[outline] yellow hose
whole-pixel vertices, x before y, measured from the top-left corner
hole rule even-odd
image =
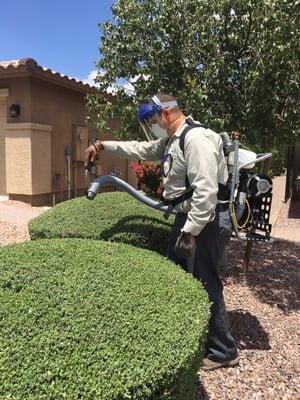
[[[234,206],[234,204],[232,204],[232,214],[234,218],[233,218],[235,225],[238,229],[243,229],[248,223],[250,219],[251,215],[251,210],[250,205],[247,199],[246,198],[245,203],[247,206],[248,214],[245,222],[241,225],[240,226],[237,220],[236,214]]]

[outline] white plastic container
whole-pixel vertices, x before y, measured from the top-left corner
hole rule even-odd
[[[246,164],[243,168],[247,169],[251,169],[254,168],[256,159],[257,157],[256,153],[253,152],[248,150],[243,149],[239,149],[238,152],[238,169],[242,165]],[[228,156],[228,165],[233,167],[234,163],[234,152],[230,152]]]

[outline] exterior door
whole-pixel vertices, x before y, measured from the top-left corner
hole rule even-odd
[[[7,122],[6,107],[7,103],[6,102],[6,98],[1,98],[1,95],[0,98],[0,195],[6,195],[7,192],[6,187],[6,164],[5,143],[5,127]]]

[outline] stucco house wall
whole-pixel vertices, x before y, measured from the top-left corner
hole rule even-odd
[[[40,67],[35,60],[27,59],[19,61],[0,63],[0,178],[0,195],[6,193],[12,199],[17,199],[29,202],[34,205],[55,203],[70,197],[81,195],[87,186],[83,160],[83,154],[88,142],[96,136],[96,132],[85,127],[86,112],[84,99],[86,94],[96,92],[95,88]],[[129,169],[128,161],[112,156],[100,156],[95,176],[108,174],[117,168],[120,172],[122,178],[135,185],[135,179]],[[19,104],[21,114],[14,118],[10,116],[9,107],[13,104]],[[113,119],[110,123],[113,130],[118,127],[118,121]],[[112,186],[105,190],[115,190]],[[113,139],[113,134],[108,137]]]

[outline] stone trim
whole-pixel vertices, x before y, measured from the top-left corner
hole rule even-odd
[[[35,123],[27,122],[23,122],[25,123],[8,123],[6,126],[6,130],[31,130],[44,131],[51,132],[52,130],[52,125],[47,125]]]
[[[7,88],[4,88],[0,89],[0,98],[3,97],[8,97],[9,95],[9,89]]]

